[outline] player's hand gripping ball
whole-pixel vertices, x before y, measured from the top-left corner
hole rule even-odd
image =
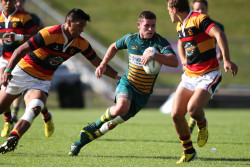
[[[153,59],[149,61],[149,63],[148,61],[146,65],[143,65],[143,68],[146,73],[150,75],[154,75],[158,74],[161,68],[162,64],[160,63],[156,60]],[[144,51],[143,55],[145,54],[148,49],[152,51],[152,52],[159,53],[157,49],[153,47],[149,47]]]

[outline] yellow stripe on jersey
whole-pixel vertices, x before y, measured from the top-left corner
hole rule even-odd
[[[198,48],[201,54],[202,53],[203,53],[210,49],[216,48],[215,47],[215,42],[213,38],[209,39],[198,44]]]
[[[18,65],[21,67],[21,66],[25,66],[25,72],[31,75],[37,77],[35,76],[39,76],[39,79],[50,81],[52,80],[52,76],[54,75],[46,75],[42,73],[37,70],[35,70],[33,66],[32,66],[28,63],[25,61],[24,62],[22,58]]]

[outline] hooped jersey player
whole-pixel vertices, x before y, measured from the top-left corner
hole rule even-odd
[[[154,76],[150,75],[149,75],[144,71],[143,66],[141,60],[143,53],[148,47],[155,47],[159,52],[160,53],[164,54],[168,54],[172,53],[175,54],[169,42],[164,38],[159,35],[160,34],[155,33],[153,37],[149,39],[141,39],[139,33],[134,33],[132,34],[128,34],[123,37],[117,41],[116,42],[116,46],[119,50],[123,49],[127,49],[128,51],[128,69],[126,73],[126,77],[128,81],[132,84],[135,89],[141,93],[148,94],[152,93],[155,82],[158,75],[158,74]]]
[[[25,72],[34,77],[42,80],[51,81],[53,75],[57,68],[65,61],[78,53],[80,53],[85,56],[89,61],[96,57],[96,54],[87,40],[80,36],[69,41],[64,33],[63,28],[63,24],[54,26],[50,27],[47,27],[39,31],[39,33],[35,35],[27,41],[30,47],[34,51],[27,54],[20,60],[18,64],[21,68]]]
[[[185,70],[186,75],[191,77],[195,77],[200,76],[209,72],[220,69],[219,68],[219,63],[216,56],[216,49],[215,42],[214,38],[210,37],[208,34],[209,31],[215,24],[207,15],[194,12],[193,13],[191,9],[189,14],[182,24],[179,22],[177,25],[177,30],[179,38],[181,41],[186,53],[187,57],[187,64]]]
[[[7,18],[2,11],[1,13],[0,11],[0,38],[7,32],[9,32],[17,34],[21,34],[25,35],[27,34],[37,27],[32,19],[32,17],[28,14],[16,8],[14,12]],[[8,62],[13,53],[15,49],[19,47],[23,42],[24,41],[17,41],[13,42],[3,41],[3,50],[2,55]]]

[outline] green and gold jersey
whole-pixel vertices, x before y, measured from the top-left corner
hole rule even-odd
[[[154,36],[150,39],[141,39],[139,33],[131,33],[133,34],[128,34],[123,37],[117,41],[116,42],[116,46],[119,50],[123,49],[127,49],[128,53],[128,68],[126,74],[127,79],[137,91],[141,93],[148,94],[152,93],[155,82],[158,75],[158,74],[154,76],[149,75],[144,71],[143,66],[141,60],[144,50],[148,48],[149,47],[155,47],[160,53],[164,54],[168,54],[172,53],[175,54],[169,42],[164,38],[155,32]]]

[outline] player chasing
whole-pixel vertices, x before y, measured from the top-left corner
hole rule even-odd
[[[72,9],[67,15],[64,24],[44,28],[37,34],[30,38],[30,39],[15,50],[4,72],[2,79],[2,88],[0,94],[0,115],[9,108],[10,104],[21,94],[24,94],[24,100],[26,107],[25,112],[19,120],[10,134],[6,142],[0,146],[0,153],[3,154],[10,151],[13,151],[16,147],[21,137],[25,134],[32,124],[33,121],[43,109],[46,104],[47,98],[49,91],[53,74],[62,63],[71,57],[79,53],[80,53],[85,57],[96,67],[101,63],[101,59],[96,54],[87,40],[81,37],[80,35],[83,31],[88,21],[90,21],[90,16],[80,9]],[[118,73],[109,66],[108,65],[105,74],[110,77],[115,79],[119,79]]]
[[[214,93],[219,87],[221,80],[221,73],[218,60],[216,56],[215,45],[215,40],[216,40],[220,48],[222,54],[225,72],[231,70],[233,78],[237,74],[238,68],[230,59],[227,39],[225,35],[207,15],[190,11],[188,0],[167,0],[167,6],[172,23],[177,23],[177,30],[179,39],[178,44],[178,50],[182,64],[186,67],[180,83],[177,88],[174,98],[172,111],[171,115],[173,120],[174,126],[181,142],[184,151],[182,157],[177,162],[177,164],[192,161],[197,157],[197,153],[193,146],[190,135],[190,131],[185,116],[187,112],[196,122],[198,127],[197,146],[202,147],[207,143],[208,137],[208,125],[204,110],[203,109]]]
[[[148,74],[143,70],[143,66],[150,60],[154,59],[167,66],[176,67],[178,66],[178,60],[171,46],[167,40],[155,32],[156,28],[156,15],[150,11],[142,11],[139,16],[139,19],[136,26],[139,28],[139,33],[128,34],[110,45],[106,54],[103,60],[95,72],[97,78],[100,78],[106,70],[107,63],[114,57],[119,50],[127,49],[128,53],[128,66],[127,73],[118,81],[116,90],[115,101],[115,105],[109,107],[103,115],[96,121],[83,128],[80,132],[80,139],[72,144],[70,149],[69,156],[77,156],[83,146],[102,136],[117,126],[117,125],[122,123],[133,117],[146,105],[153,90],[154,84],[157,78],[158,74],[153,76]],[[160,53],[153,52],[149,50],[144,55],[143,52],[149,47],[155,47]]]

